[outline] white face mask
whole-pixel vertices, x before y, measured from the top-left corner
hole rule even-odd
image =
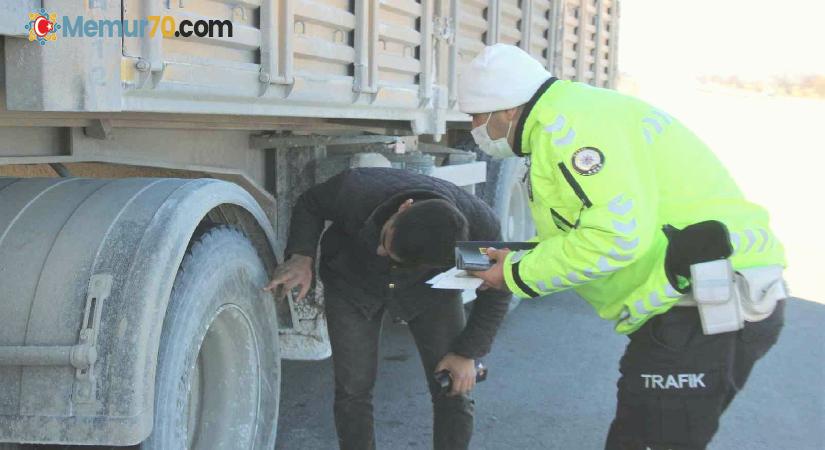
[[[487,127],[493,113],[490,113],[486,122],[482,125],[471,130],[471,134],[477,144],[483,152],[495,159],[500,159],[515,156],[515,155],[508,141],[510,130],[512,126],[512,121],[509,122],[507,132],[504,137],[494,140],[490,138]]]

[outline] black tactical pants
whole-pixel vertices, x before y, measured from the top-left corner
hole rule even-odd
[[[707,336],[703,334],[697,307],[675,307],[666,313],[653,318],[630,336],[630,341],[621,360],[617,411],[607,439],[606,450],[695,450],[704,449],[717,431],[719,419],[738,391],[742,389],[755,363],[776,343],[784,321],[784,301],[780,301],[772,316],[760,322],[749,323],[740,331]]]
[[[372,394],[377,372],[379,341],[384,310],[372,317],[368,317],[349,302],[332,292],[327,291],[325,296],[328,325],[335,376],[335,394],[334,413],[339,445],[342,450],[373,450],[375,446]],[[435,450],[462,450],[468,448],[473,429],[473,401],[466,397],[449,397],[439,395],[440,387],[433,380],[435,367],[449,350],[451,344],[464,328],[465,322],[464,311],[460,295],[448,301],[440,302],[408,321],[409,328],[415,340],[423,366],[425,375],[432,397],[434,414],[433,443]]]

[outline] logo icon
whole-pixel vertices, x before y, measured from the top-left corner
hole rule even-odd
[[[29,41],[38,41],[39,45],[44,45],[48,41],[54,41],[58,38],[56,31],[61,28],[61,24],[57,24],[57,14],[53,13],[47,14],[44,8],[29,14],[29,22],[25,25],[25,29],[28,30],[28,37]]]
[[[602,170],[605,160],[604,154],[597,148],[593,147],[582,147],[575,152],[571,158],[574,169],[580,174],[584,176],[588,176],[593,175]]]

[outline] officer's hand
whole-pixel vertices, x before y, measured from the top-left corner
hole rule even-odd
[[[272,281],[262,290],[269,291],[277,288],[278,286],[283,285],[282,296],[284,296],[294,288],[301,285],[300,293],[295,300],[300,300],[304,298],[309,291],[312,281],[313,258],[306,256],[294,254],[287,261],[277,267],[273,274]]]
[[[486,271],[470,271],[471,274],[485,281],[479,289],[483,290],[491,288],[503,291],[510,292],[510,290],[507,286],[504,278],[503,267],[505,258],[510,251],[510,249],[504,249],[498,250],[491,247],[487,249],[487,255],[491,260],[495,261],[495,265]]]
[[[476,377],[475,360],[452,353],[449,353],[442,358],[435,370],[436,373],[446,369],[450,374],[452,381],[452,389],[448,396],[455,396],[469,393],[474,387],[476,383]]]

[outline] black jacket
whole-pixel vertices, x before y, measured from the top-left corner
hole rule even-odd
[[[397,169],[381,168],[361,168],[344,171],[324,183],[314,186],[300,196],[293,209],[286,255],[298,254],[313,257],[326,220],[333,222],[324,234],[321,245],[320,275],[327,289],[334,289],[370,317],[386,306],[394,316],[409,321],[434,302],[450,299],[460,295],[460,291],[433,289],[425,282],[445,269],[412,269],[395,267],[389,258],[377,256],[381,228],[404,200],[439,198],[449,201],[467,217],[470,240],[500,240],[499,222],[493,211],[481,200],[464,190],[446,181]],[[464,331],[453,344],[452,351],[465,357],[478,358],[488,353],[498,328],[507,311],[511,294],[493,290],[477,291],[477,300]]]

